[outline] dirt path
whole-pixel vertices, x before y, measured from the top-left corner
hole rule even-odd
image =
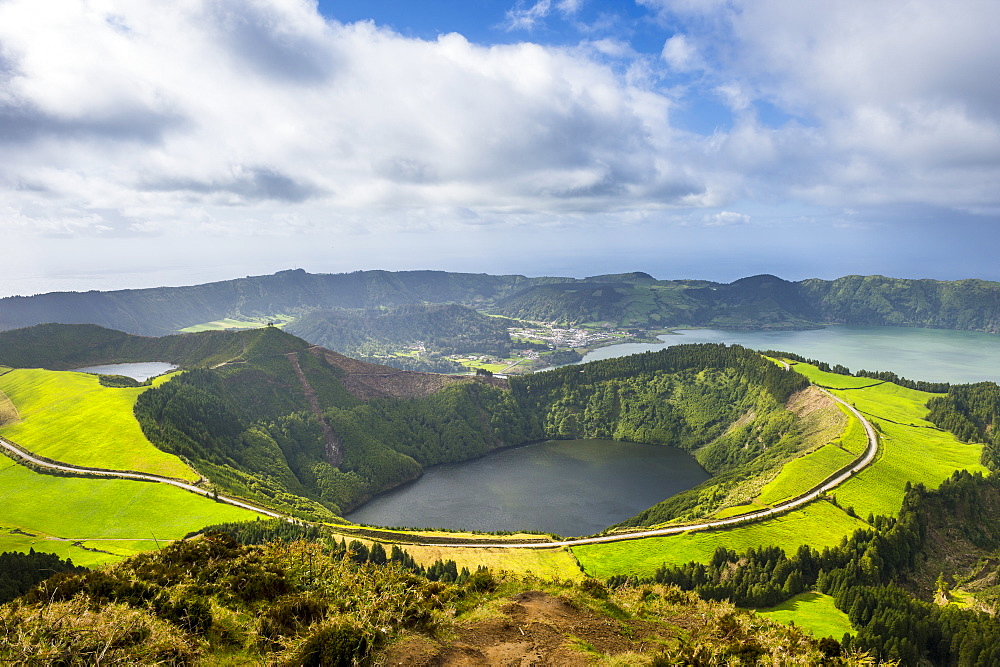
[[[644,653],[662,646],[657,635],[670,634],[666,626],[636,619],[621,623],[541,591],[525,591],[510,598],[495,617],[459,625],[453,636],[434,640],[423,637],[411,637],[389,647],[378,658],[378,664],[417,667],[434,665],[452,667],[502,665],[521,666],[536,665],[573,666],[595,664],[595,653],[607,656],[632,653]]]

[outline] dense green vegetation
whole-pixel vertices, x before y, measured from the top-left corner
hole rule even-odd
[[[10,552],[0,552],[0,604],[8,602],[24,594],[34,585],[49,578],[58,572],[84,572],[85,568],[75,566],[71,560],[63,560],[54,554],[37,552],[32,549],[28,553]]]
[[[598,581],[546,582],[478,571],[453,584],[409,572],[404,554],[396,561],[373,547],[363,563],[358,553],[329,541],[276,542],[246,547],[227,535],[214,532],[199,539],[181,542],[91,573],[56,575],[14,603],[0,607],[0,660],[64,665],[165,663],[339,665],[400,662],[397,652],[413,641],[425,649],[447,651],[453,645],[488,647],[507,609],[553,609],[545,617],[518,620],[514,634],[546,659],[557,651],[564,661],[609,660],[620,654],[628,663],[695,664],[710,658],[730,665],[753,665],[778,659],[810,664],[861,664],[858,655],[840,656],[839,646],[817,643],[799,631],[767,621],[725,603],[704,602],[677,589],[654,584],[609,590]],[[567,632],[578,639],[566,647]]]

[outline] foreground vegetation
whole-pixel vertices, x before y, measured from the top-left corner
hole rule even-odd
[[[142,555],[94,573],[57,575],[11,605],[0,607],[0,660],[68,664],[268,662],[303,665],[345,665],[371,660],[420,664],[419,653],[432,660],[453,651],[513,650],[527,640],[546,658],[583,660],[626,658],[633,664],[695,662],[710,659],[736,665],[791,658],[806,663],[856,664],[855,657],[835,658],[839,646],[818,643],[800,632],[719,603],[709,603],[671,587],[657,585],[609,590],[592,579],[579,584],[504,576],[481,570],[448,584],[408,571],[405,560],[357,563],[356,552],[320,542],[275,542],[246,548],[224,534],[210,534],[200,539],[174,544],[155,554]],[[519,614],[514,627],[508,614]]]

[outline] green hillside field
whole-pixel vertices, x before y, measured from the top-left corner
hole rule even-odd
[[[757,610],[757,614],[774,621],[785,623],[793,622],[797,626],[811,632],[816,637],[832,637],[839,640],[845,633],[855,634],[846,613],[837,609],[831,596],[815,592],[807,592],[798,595],[776,606]]]
[[[121,480],[55,476],[34,472],[6,458],[0,458],[0,486],[3,490],[3,503],[0,515],[0,551],[45,551],[72,558],[75,564],[89,565],[116,560],[136,552],[155,548],[157,539],[162,544],[213,523],[253,520],[261,515],[211,500],[166,484]],[[88,551],[72,544],[78,541],[88,547],[111,553]]]
[[[101,385],[96,375],[75,372],[34,369],[17,369],[0,376],[0,391],[8,397],[18,411],[19,421],[0,427],[0,435],[34,453],[54,460],[79,466],[150,473],[193,482],[199,480],[199,475],[176,456],[159,450],[145,438],[133,413],[136,398],[150,387],[124,388],[109,388]],[[170,379],[171,375],[158,377],[153,384],[157,386]]]

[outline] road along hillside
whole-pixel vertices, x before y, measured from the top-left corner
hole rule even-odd
[[[749,523],[776,516],[813,501],[846,481],[872,463],[878,451],[878,439],[874,427],[854,406],[824,389],[820,390],[846,407],[864,426],[868,442],[865,452],[848,467],[835,473],[812,489],[801,495],[770,508],[732,517],[693,524],[674,525],[663,528],[557,541],[492,542],[470,540],[438,541],[432,544],[416,542],[422,546],[436,546],[488,548],[517,548],[538,549],[623,541],[654,537]],[[14,457],[38,467],[56,471],[82,475],[164,483],[207,497],[274,518],[289,519],[284,514],[210,491],[183,481],[151,474],[80,467],[37,456],[15,444],[0,438],[0,447]]]
[[[80,467],[40,457],[7,440],[0,438],[0,447],[15,459],[27,462],[38,467],[61,472],[89,476],[163,483],[167,484],[238,507],[256,512],[275,518],[288,518],[282,514],[220,494],[216,495],[212,491],[175,479],[151,474],[126,471],[119,471]]]

